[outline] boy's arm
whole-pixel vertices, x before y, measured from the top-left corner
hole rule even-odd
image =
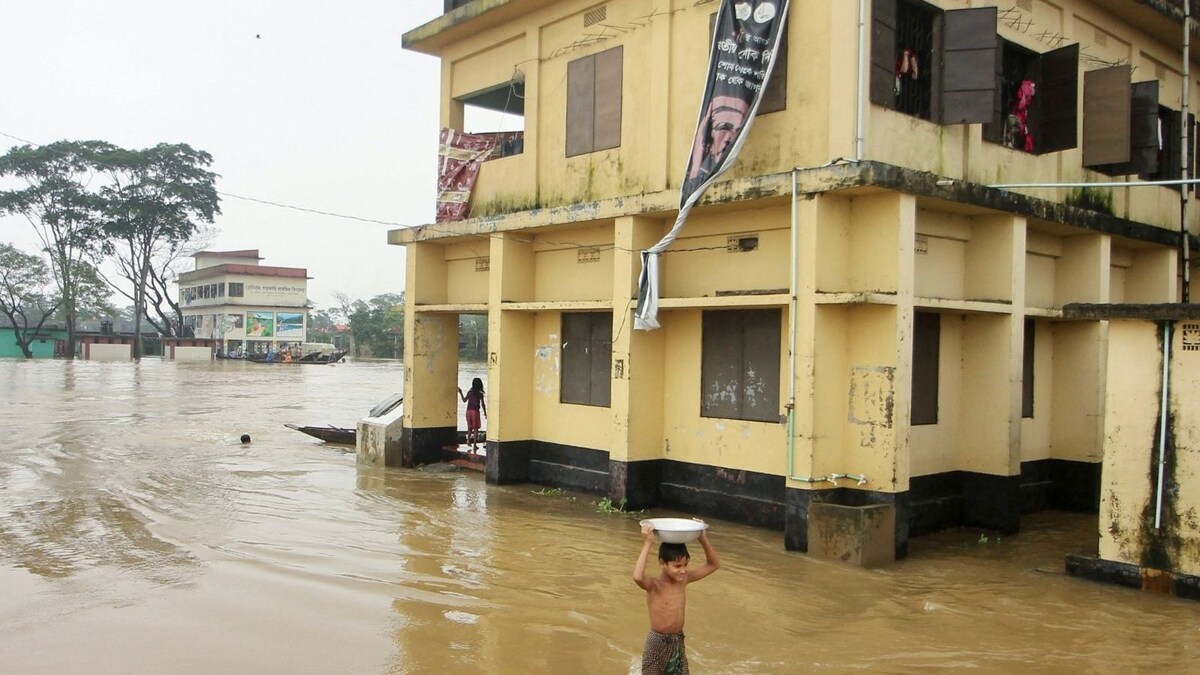
[[[688,582],[697,581],[706,577],[720,568],[720,562],[719,557],[709,541],[707,535],[707,529],[701,533],[699,540],[704,551],[706,560],[704,564],[688,572]]]
[[[649,525],[642,526],[643,545],[633,571],[633,579],[636,584],[643,589],[649,591],[653,587],[653,582],[646,579],[645,574],[645,569],[652,544],[652,536],[653,528]]]

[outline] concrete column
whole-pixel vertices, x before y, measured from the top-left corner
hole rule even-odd
[[[420,306],[444,303],[446,296],[446,265],[443,246],[432,243],[420,243],[407,246],[406,286],[411,291],[406,305],[404,370],[405,382],[404,427],[401,438],[401,456],[385,455],[385,465],[393,466],[401,465],[411,467],[440,460],[443,446],[455,443],[457,425],[458,315],[422,311]]]
[[[504,234],[491,238],[488,304],[488,377],[487,396],[488,408],[486,478],[488,482],[499,484],[526,482],[532,445],[532,403],[529,394],[533,389],[534,329],[534,313],[503,309],[504,302],[532,301],[534,292],[534,260],[532,244]]]
[[[632,216],[616,218],[614,233],[612,368],[611,408],[613,423],[613,438],[609,456],[610,478],[608,496],[616,503],[625,498],[627,508],[638,509],[655,505],[658,500],[658,487],[661,481],[663,456],[664,352],[666,327],[651,331],[633,331],[633,314],[636,307],[637,283],[641,268],[640,251],[652,245],[662,236],[663,221],[644,217]]]

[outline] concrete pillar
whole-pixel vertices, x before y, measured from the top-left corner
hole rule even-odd
[[[663,223],[655,219],[634,216],[616,218],[614,236],[612,369],[611,407],[613,423],[613,434],[609,457],[610,476],[608,496],[615,504],[625,498],[627,508],[640,509],[656,505],[662,475],[664,399],[664,349],[666,328],[650,331],[633,331],[633,314],[636,307],[637,283],[641,268],[640,251],[652,245],[662,236]]]
[[[418,243],[407,246],[406,278],[410,296],[406,304],[404,373],[405,381],[404,427],[401,440],[400,464],[409,467],[440,461],[443,446],[455,443],[457,427],[458,314],[427,311],[423,307],[444,303],[446,298],[446,265],[443,246],[433,243]],[[395,465],[395,455],[387,455],[386,464]]]
[[[491,238],[488,305],[489,334],[488,339],[488,410],[486,476],[487,482],[499,484],[527,482],[529,473],[529,462],[532,446],[532,402],[529,394],[533,389],[534,351],[534,313],[504,309],[503,302],[519,302],[532,300],[534,292],[534,258],[532,244],[507,235],[498,235]]]

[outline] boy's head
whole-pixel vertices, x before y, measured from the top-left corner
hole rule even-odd
[[[661,543],[658,557],[664,573],[682,580],[686,577],[688,564],[691,559],[686,545],[681,543]]]

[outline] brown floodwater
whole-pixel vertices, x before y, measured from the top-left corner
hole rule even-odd
[[[357,467],[353,453],[286,429],[284,423],[349,425],[401,385],[401,367],[393,361],[354,362],[329,366],[82,362],[0,361],[0,673],[439,673],[635,673],[647,624],[643,594],[629,578],[640,543],[636,516],[600,512],[592,496],[538,490],[537,485],[490,486],[476,473],[441,474]],[[783,550],[781,533],[714,521],[710,538],[722,557],[723,569],[690,589],[686,630],[692,671],[699,674],[841,672],[916,673],[928,671],[1079,673],[1198,672],[1200,604],[1075,579],[1062,573],[1067,552],[1094,550],[1095,516],[1046,512],[1023,519],[1021,534],[1007,538],[966,528],[912,540],[909,559],[869,571]],[[464,387],[482,368],[474,365],[459,378]]]

